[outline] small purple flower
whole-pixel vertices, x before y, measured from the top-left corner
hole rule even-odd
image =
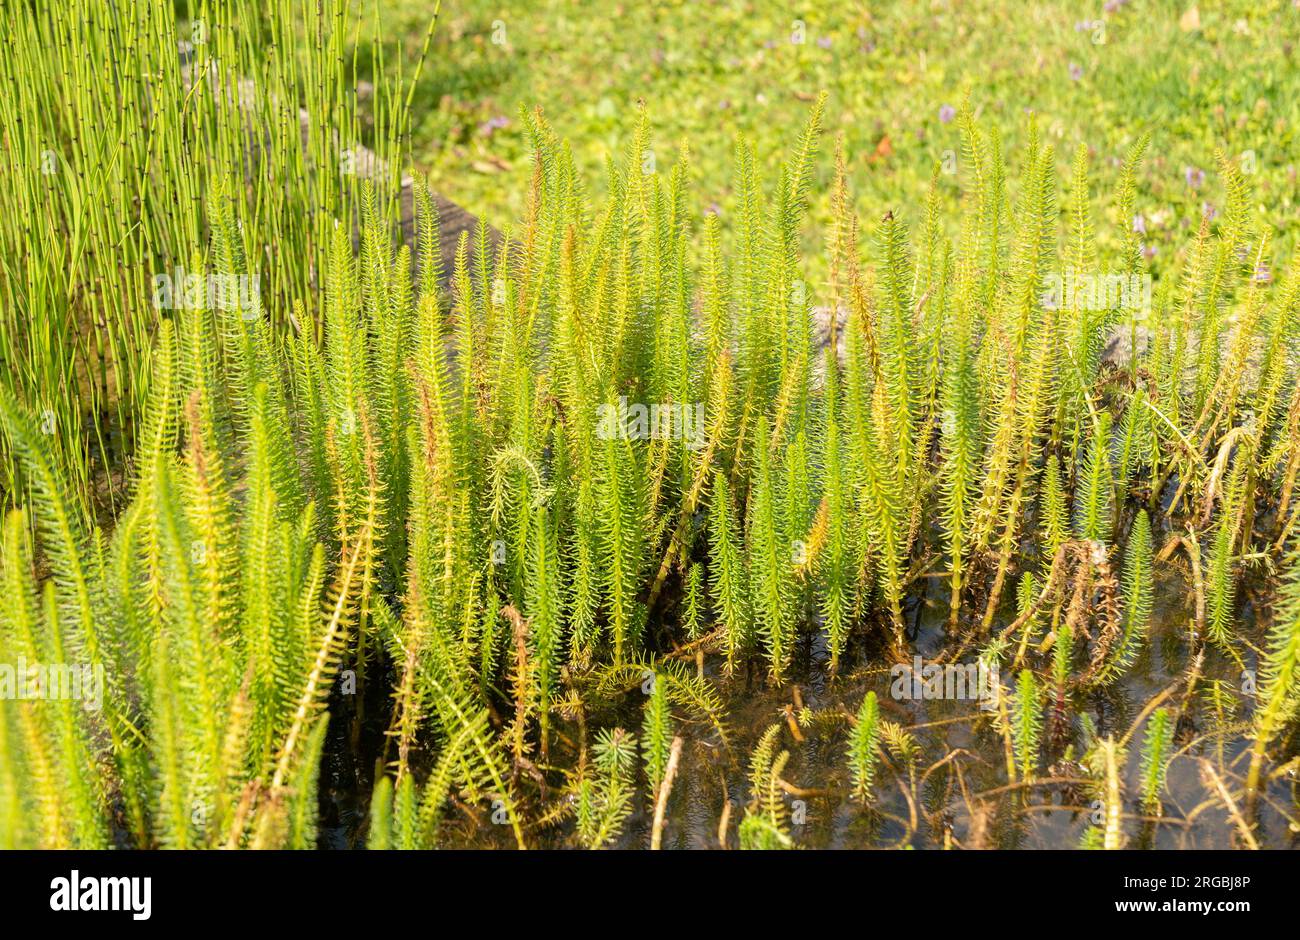
[[[1269,283],[1272,279],[1271,272],[1266,264],[1261,262],[1256,268],[1254,275],[1254,281],[1262,283]]]
[[[1157,252],[1157,247],[1154,245],[1144,245],[1141,250],[1143,257],[1148,260],[1153,259]]]
[[[1144,235],[1147,233],[1145,217],[1140,214],[1134,215],[1132,231]]]
[[[946,104],[940,108],[939,117],[941,123],[948,124],[955,118],[956,114],[955,108],[950,105]]]
[[[1102,6],[1105,13],[1113,13],[1117,11],[1121,5],[1120,0],[1109,0]]]
[[[508,127],[510,122],[508,118],[504,116],[495,116],[480,125],[479,130],[483,136],[491,136],[496,130]]]
[[[821,36],[816,41],[818,46],[824,49],[830,49],[832,45],[832,39],[828,36]]]
[[[1070,63],[1069,68],[1069,74],[1071,79],[1077,82],[1083,77],[1084,71],[1082,66],[1076,63]]]
[[[1203,216],[1212,221],[1217,217],[1217,208],[1213,205],[1207,202],[1202,202],[1202,210]]]
[[[1199,188],[1205,182],[1205,171],[1190,166],[1185,168],[1185,180],[1188,186],[1194,188]]]

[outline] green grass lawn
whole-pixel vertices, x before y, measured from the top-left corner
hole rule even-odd
[[[797,132],[816,93],[828,91],[827,138],[843,134],[860,210],[867,218],[898,209],[914,224],[933,167],[960,150],[957,123],[944,120],[968,95],[983,123],[1001,128],[1010,154],[1024,138],[1025,112],[1033,110],[1064,171],[1081,142],[1093,149],[1093,176],[1102,195],[1108,194],[1124,151],[1144,129],[1153,136],[1140,199],[1157,272],[1208,203],[1222,198],[1214,172],[1216,148],[1244,161],[1265,219],[1279,228],[1295,207],[1297,155],[1294,134],[1300,103],[1300,68],[1295,64],[1300,12],[1289,0],[1193,4],[1168,2],[1080,3],[989,0],[800,6],[767,2],[574,3],[469,0],[444,5],[432,62],[416,90],[413,146],[416,163],[431,172],[434,186],[500,226],[518,217],[530,155],[517,110],[540,104],[592,180],[600,180],[603,160],[625,147],[637,99],[646,100],[654,123],[659,161],[671,162],[680,139],[688,139],[701,214],[712,200],[727,214],[734,135],[751,135],[769,168]],[[385,0],[383,13],[390,31],[417,47],[430,11],[424,2]],[[818,185],[813,232],[829,217],[825,185]],[[827,154],[818,162],[819,184],[829,180],[833,162]],[[956,194],[955,178],[944,180],[946,192]]]

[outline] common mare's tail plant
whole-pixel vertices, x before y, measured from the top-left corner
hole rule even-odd
[[[0,696],[0,843],[12,846],[310,847],[317,843],[323,753],[350,747],[370,798],[367,843],[387,849],[489,844],[626,845],[650,812],[657,846],[670,804],[719,798],[719,842],[777,849],[806,838],[785,798],[852,799],[866,826],[905,820],[905,845],[966,801],[971,845],[991,836],[969,763],[971,739],[1005,752],[979,767],[1030,804],[1063,777],[1094,791],[1103,811],[1088,844],[1122,845],[1125,737],[1106,706],[1162,652],[1185,650],[1189,664],[1148,708],[1136,791],[1153,812],[1172,788],[1171,741],[1185,714],[1209,701],[1221,750],[1235,732],[1225,685],[1264,649],[1246,784],[1253,810],[1292,740],[1300,659],[1294,584],[1277,604],[1263,604],[1300,510],[1300,396],[1294,349],[1300,288],[1274,285],[1270,239],[1253,218],[1246,175],[1223,159],[1224,202],[1154,291],[1133,229],[1143,140],[1125,156],[1114,211],[1094,212],[1087,150],[1080,149],[1061,188],[1056,154],[1032,122],[1016,159],[963,108],[960,213],[950,226],[940,173],[918,219],[899,206],[858,219],[844,147],[837,153],[824,267],[802,254],[819,171],[820,99],[773,179],[764,180],[753,141],[737,140],[733,197],[719,212],[700,213],[685,148],[660,166],[644,110],[595,201],[569,150],[538,110],[520,112],[532,155],[525,213],[506,234],[463,233],[445,270],[434,194],[413,178],[414,243],[395,241],[394,179],[329,183],[310,215],[281,193],[250,205],[242,171],[162,190],[177,205],[207,199],[205,217],[169,234],[152,208],[119,264],[159,252],[201,269],[250,273],[266,260],[266,228],[286,235],[264,298],[141,312],[140,284],[120,296],[140,321],[120,354],[139,368],[129,407],[134,454],[114,513],[91,513],[83,474],[49,438],[31,369],[0,389],[0,427],[15,470],[1,547],[0,660],[87,669],[98,707]],[[876,684],[883,668],[908,668],[925,652],[923,695],[960,714],[917,717],[933,703],[885,700]],[[780,718],[758,739],[726,721],[742,692]],[[352,114],[331,92],[284,77],[262,108],[306,94],[329,113]],[[838,790],[796,784],[823,751],[836,755]],[[70,35],[75,21],[4,14],[31,37]],[[238,134],[203,117],[194,130],[230,156]],[[671,785],[710,762],[723,788]],[[1166,596],[1189,599],[1172,628],[1156,612]],[[338,156],[313,124],[308,145],[321,164]],[[175,75],[157,90],[168,121],[178,88]],[[980,674],[977,696],[954,691],[967,669]],[[108,192],[127,200],[133,190],[105,168]],[[954,725],[970,737],[961,747],[936,747]],[[45,245],[38,264],[49,274],[64,249]],[[1267,640],[1251,636],[1254,615],[1272,614]],[[18,311],[68,302],[24,295]],[[750,774],[742,797],[735,769],[748,752]]]

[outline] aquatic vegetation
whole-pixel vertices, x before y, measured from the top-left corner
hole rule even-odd
[[[1268,746],[1279,733],[1288,719],[1295,717],[1297,702],[1296,678],[1300,670],[1300,593],[1298,586],[1295,566],[1286,588],[1282,608],[1270,632],[1262,674],[1264,680],[1259,692],[1261,706],[1256,713],[1254,736],[1247,782],[1247,794],[1252,803],[1257,799]]]
[[[1173,732],[1170,715],[1167,709],[1158,709],[1150,718],[1143,744],[1141,759],[1141,789],[1143,805],[1159,811],[1160,801],[1166,778],[1166,769]]]
[[[672,737],[672,722],[667,699],[667,684],[654,681],[649,700],[644,708],[643,729],[641,739],[644,758],[646,779],[651,795],[657,795],[664,780],[669,758]]]
[[[777,751],[782,726],[778,724],[770,726],[760,739],[750,758],[749,780],[753,797],[738,828],[740,849],[767,850],[788,849],[793,847],[787,809],[780,786],[781,775],[790,757],[788,750]]]
[[[1149,516],[1146,510],[1139,510],[1134,520],[1126,547],[1121,579],[1122,589],[1123,631],[1099,679],[1103,681],[1118,676],[1130,667],[1144,644],[1152,616],[1154,600],[1153,545]]]
[[[621,729],[602,730],[593,749],[594,770],[591,777],[585,777],[579,782],[577,792],[577,832],[580,840],[587,848],[599,848],[618,835],[632,809],[633,785],[631,779],[635,756],[635,738]]]
[[[1042,725],[1038,688],[1032,671],[1025,669],[1018,677],[1010,722],[1012,746],[1017,771],[1023,779],[1031,779],[1037,771]],[[1060,648],[1066,648],[1064,643]]]
[[[879,714],[876,692],[872,691],[865,696],[851,732],[848,759],[855,795],[864,799],[869,797],[878,759],[877,750],[880,735]]]
[[[1287,789],[1300,684],[1293,536],[1300,443],[1296,278],[1272,282],[1271,233],[1256,222],[1246,175],[1222,157],[1223,205],[1204,215],[1184,262],[1154,289],[1132,225],[1146,140],[1132,141],[1115,195],[1095,212],[1087,150],[1075,154],[1061,199],[1057,155],[1032,118],[1016,156],[962,107],[961,212],[946,218],[937,171],[920,219],[899,207],[860,219],[845,147],[836,147],[832,225],[809,232],[803,218],[817,186],[823,97],[814,103],[786,161],[766,180],[751,140],[736,141],[733,199],[701,217],[686,147],[660,161],[647,109],[637,112],[622,158],[608,161],[601,200],[540,110],[519,112],[533,155],[522,219],[504,233],[463,233],[445,270],[436,198],[420,178],[410,180],[414,238],[397,225],[404,182],[390,169],[323,194],[293,192],[264,209],[241,174],[178,175],[177,205],[197,194],[202,216],[94,264],[119,279],[173,251],[196,272],[268,278],[266,294],[155,311],[136,284],[103,339],[122,346],[120,421],[133,444],[120,499],[102,516],[86,500],[89,450],[49,446],[40,376],[28,369],[0,390],[0,427],[14,464],[3,541],[0,662],[93,667],[103,693],[89,710],[70,696],[0,696],[0,843],[18,846],[312,847],[324,839],[325,755],[346,755],[364,824],[343,837],[375,847],[691,844],[672,808],[704,799],[720,845],[782,849],[816,841],[839,813],[868,844],[1015,845],[1031,827],[1029,808],[1074,814],[1084,843],[1115,849],[1140,838],[1135,818],[1204,816],[1172,800],[1170,779],[1195,771],[1232,840],[1274,841],[1296,813]],[[813,282],[804,244],[824,235],[828,281]],[[1244,674],[1258,680],[1243,723],[1231,695]],[[102,383],[74,408],[93,422],[107,395]],[[385,134],[406,119],[398,97],[384,104]],[[22,28],[69,31],[76,23],[48,16]],[[35,254],[24,273],[37,282],[52,256]],[[1078,793],[1096,799],[1094,817],[1079,817]],[[59,222],[77,231],[76,205]]]

